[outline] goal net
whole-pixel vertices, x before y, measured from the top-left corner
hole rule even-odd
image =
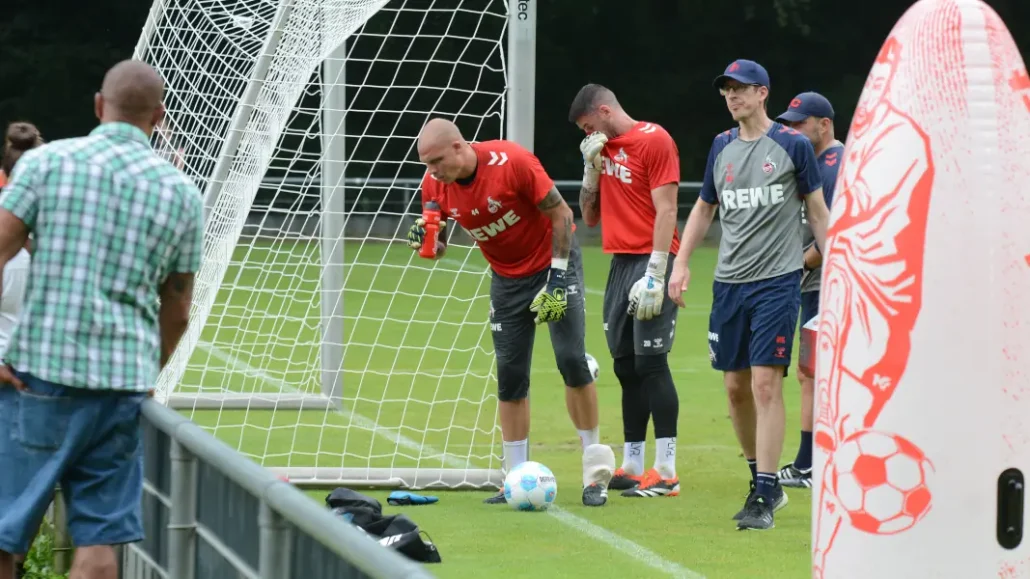
[[[513,17],[503,0],[155,0],[134,57],[154,65],[166,79],[167,120],[154,137],[156,149],[181,166],[203,191],[206,215],[204,262],[198,274],[189,329],[159,380],[159,398],[253,459],[301,484],[422,488],[495,487],[501,484],[500,434],[496,418],[496,375],[487,321],[489,276],[478,252],[462,231],[452,231],[447,259],[435,262],[421,259],[401,241],[421,206],[417,187],[424,172],[415,152],[418,132],[430,117],[454,119],[470,142],[505,137],[513,121],[532,126],[532,106],[517,120],[510,111],[517,96],[510,82],[510,32],[526,26],[525,6]]]

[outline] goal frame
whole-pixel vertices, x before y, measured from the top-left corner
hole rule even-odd
[[[250,394],[170,393],[165,400],[166,405],[175,410],[343,410],[343,347],[344,326],[343,303],[345,271],[344,252],[346,143],[343,130],[346,111],[345,70],[346,44],[344,40],[322,64],[321,117],[323,132],[320,191],[321,209],[319,232],[321,249],[321,394],[280,393],[273,397]],[[364,488],[456,489],[465,488],[499,488],[504,483],[501,469],[446,468],[296,467],[269,467],[299,486],[314,487],[350,486]],[[505,0],[507,7],[506,42],[505,139],[515,142],[532,152],[534,148],[537,0]],[[213,172],[204,191],[205,216],[210,216],[236,156],[243,132],[255,110],[255,103],[265,81],[271,59],[281,41],[283,24],[288,21],[294,4],[293,0],[281,0],[260,54],[232,119]],[[155,33],[164,2],[158,0],[153,3],[135,52],[136,58],[140,58]]]

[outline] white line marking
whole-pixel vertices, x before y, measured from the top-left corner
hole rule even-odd
[[[546,512],[561,523],[589,537],[606,544],[613,549],[622,553],[656,570],[678,579],[704,579],[703,575],[699,574],[676,563],[667,560],[642,546],[592,523],[587,520],[574,515],[556,506],[552,506]]]
[[[442,455],[437,451],[429,447],[424,447],[415,441],[400,434],[399,428],[382,427],[369,418],[345,409],[340,409],[339,413],[357,427],[371,431],[374,435],[378,435],[399,446],[418,453],[416,456],[439,459],[441,457],[456,468],[471,468],[467,457],[464,461],[456,455],[446,454]],[[228,365],[232,370],[249,377],[258,379],[279,390],[297,393],[301,391],[238,358],[234,355],[204,341],[198,341],[197,346]]]
[[[659,555],[634,542],[554,505],[546,513],[563,524],[614,549],[635,560],[677,579],[704,579],[703,576],[676,563],[666,560]],[[422,445],[415,441],[389,429],[380,428],[374,421],[358,414],[344,410],[343,412],[351,421],[396,444],[425,456],[422,452],[427,452],[434,457],[442,457],[445,463],[454,468],[467,468],[471,466],[468,459],[463,460],[454,455],[440,453],[431,447]],[[296,391],[296,389],[271,376],[263,371],[208,343],[201,341],[198,346],[243,374],[260,379],[274,387]]]

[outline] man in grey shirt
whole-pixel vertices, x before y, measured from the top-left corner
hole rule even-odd
[[[782,394],[783,379],[788,368],[800,304],[800,286],[803,267],[802,208],[807,207],[807,216],[819,248],[824,243],[828,217],[812,143],[800,133],[768,118],[769,75],[763,67],[750,60],[736,60],[714,81],[738,126],[717,135],[710,151],[700,197],[688,218],[668,288],[670,298],[682,307],[689,280],[689,259],[710,226],[717,207],[721,207],[722,236],[716,270],[709,327],[709,352],[713,369],[723,371],[734,429],[753,475],[744,508],[735,517],[738,529],[768,530],[774,526],[773,513],[788,502],[777,480],[777,464],[783,447],[785,416]]]

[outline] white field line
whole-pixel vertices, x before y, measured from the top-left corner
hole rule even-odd
[[[634,542],[567,511],[555,505],[546,511],[550,516],[564,525],[608,546],[624,555],[676,579],[705,579],[701,575],[676,563],[667,560],[650,550]],[[343,410],[344,414],[354,423],[400,446],[423,455],[423,450],[436,457],[443,457],[444,462],[453,468],[468,468],[468,459],[463,460],[453,455],[447,455],[391,430],[378,427],[373,420],[355,413]],[[260,379],[272,386],[296,392],[296,389],[274,378],[263,371],[248,364],[208,343],[199,342],[198,346],[224,362],[237,371],[248,376]]]

